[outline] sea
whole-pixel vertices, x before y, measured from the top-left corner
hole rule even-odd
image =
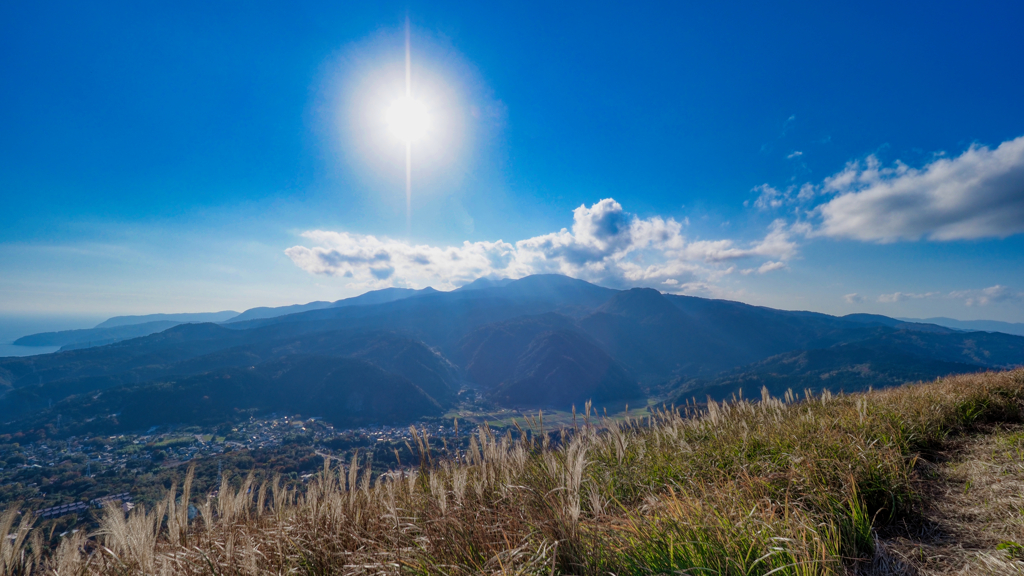
[[[50,346],[19,346],[13,345],[13,341],[23,336],[44,332],[89,328],[93,327],[105,320],[106,316],[84,315],[20,314],[0,313],[0,357],[27,356],[56,352],[60,347]]]

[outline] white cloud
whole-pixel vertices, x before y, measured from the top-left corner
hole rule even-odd
[[[792,159],[797,158],[803,155],[803,151],[795,151],[788,155],[787,154],[787,159]]]
[[[691,240],[682,233],[683,225],[674,219],[656,216],[642,219],[627,212],[614,199],[605,199],[588,207],[584,205],[574,209],[572,228],[510,243],[500,240],[493,242],[465,242],[459,246],[413,245],[403,241],[345,232],[310,231],[303,234],[314,246],[294,246],[284,252],[295,264],[310,273],[347,277],[357,286],[367,287],[431,285],[442,289],[455,287],[482,276],[496,275],[516,278],[537,273],[556,273],[618,286],[653,285],[668,286],[678,291],[713,291],[713,283],[736,271],[733,261],[749,259],[765,260],[757,270],[762,273],[783,268],[797,253],[793,230],[781,219],[772,223],[763,239],[749,243],[738,243],[732,240]]]
[[[788,199],[786,194],[767,184],[762,184],[752,189],[752,192],[759,192],[758,198],[754,201],[754,206],[760,210],[766,210],[779,208],[786,203]]]
[[[805,183],[799,189],[797,198],[801,201],[804,201],[812,199],[816,193],[814,186],[809,183]]]
[[[318,245],[312,248],[297,246],[289,248],[284,252],[296,265],[310,273],[352,278],[357,284],[376,285],[390,285],[396,280],[401,281],[411,276],[422,276],[444,278],[455,284],[464,283],[497,270],[509,269],[516,247],[504,242],[464,242],[462,246],[441,248],[425,245],[411,245],[401,241],[351,233],[314,230],[301,235]]]
[[[957,299],[963,299],[966,306],[983,306],[993,303],[1016,301],[1024,301],[1024,292],[1018,292],[1001,285],[996,285],[985,289],[975,290],[967,290],[950,292],[949,297]]]
[[[940,158],[917,170],[899,162],[885,169],[873,155],[862,162],[852,162],[842,171],[826,179],[819,188],[820,193],[836,196],[813,210],[820,218],[820,225],[814,234],[879,242],[926,239],[943,241],[1008,236],[1024,232],[1024,136],[1002,143],[995,150],[980,146],[973,146],[956,158]]]
[[[894,303],[909,300],[914,300],[930,298],[939,295],[939,292],[917,293],[913,293],[895,292],[890,294],[883,294],[878,297],[878,302],[887,303]]]
[[[786,268],[786,263],[779,261],[768,261],[761,265],[758,269],[758,273],[763,274],[773,271]]]
[[[762,184],[753,188],[750,192],[756,192],[759,196],[753,201],[753,206],[762,211],[768,211],[775,210],[784,206],[805,202],[814,198],[818,193],[814,186],[808,182],[798,187],[794,185],[788,186],[783,191],[767,184]],[[745,201],[743,206],[750,206],[750,201]]]
[[[749,268],[740,270],[740,274],[745,275],[749,275],[754,273],[763,274],[773,271],[783,269],[787,269],[787,265],[783,262],[779,261],[767,261],[757,268]]]
[[[902,292],[897,292],[879,295],[876,300],[881,303],[897,303],[912,300],[919,300],[937,298],[963,300],[966,306],[983,306],[994,303],[1009,302],[1024,302],[1024,292],[1016,291],[1001,285],[995,285],[988,288],[952,291],[948,293],[941,293],[936,291],[920,293]],[[867,301],[864,297],[856,293],[843,296],[847,303],[861,303]]]

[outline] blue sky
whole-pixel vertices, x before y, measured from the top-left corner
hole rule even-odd
[[[1024,321],[1024,43],[1021,3],[749,3],[694,5],[423,3],[176,3],[159,6],[127,3],[5,3],[0,9],[0,202],[0,312],[106,314],[220,310],[341,298],[386,285],[454,287],[476,276],[559,271],[618,288],[637,285],[792,309]],[[413,145],[411,225],[406,224],[404,146],[387,132],[383,114],[403,88],[405,16],[410,22],[413,94],[430,105],[432,131]]]

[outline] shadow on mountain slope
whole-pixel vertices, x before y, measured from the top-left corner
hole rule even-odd
[[[228,368],[178,379],[117,388],[71,397],[17,424],[21,428],[44,428],[51,425],[59,412],[69,424],[60,430],[51,430],[51,434],[114,433],[168,423],[213,424],[271,412],[323,417],[336,426],[355,426],[373,423],[401,423],[427,416],[437,416],[443,411],[439,403],[406,378],[386,371],[371,363],[361,359],[317,356],[291,356],[247,368]]]

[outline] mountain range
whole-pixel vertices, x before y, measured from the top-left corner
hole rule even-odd
[[[0,358],[0,418],[2,431],[48,429],[54,435],[96,430],[113,432],[170,423],[213,423],[276,411],[322,416],[338,425],[395,424],[442,414],[466,397],[488,406],[514,408],[567,408],[591,400],[598,406],[727,397],[738,392],[757,395],[763,385],[775,394],[826,388],[849,391],[1024,364],[1024,337],[992,332],[973,332],[873,315],[833,316],[810,312],[777,310],[730,301],[664,294],[652,289],[615,290],[559,275],[535,275],[516,280],[484,279],[450,292],[391,288],[340,301],[274,309],[258,308],[216,323],[139,317],[140,323],[102,326],[92,330],[120,330],[168,321],[176,324],[110,344],[22,358]],[[58,413],[63,424],[54,428]]]
[[[954,329],[969,331],[978,331],[999,332],[1008,334],[1024,336],[1024,323],[1017,323],[989,320],[977,320],[965,321],[942,317],[933,317],[935,318],[920,319],[916,320],[910,319],[904,319],[913,322],[921,322],[930,323]]]

